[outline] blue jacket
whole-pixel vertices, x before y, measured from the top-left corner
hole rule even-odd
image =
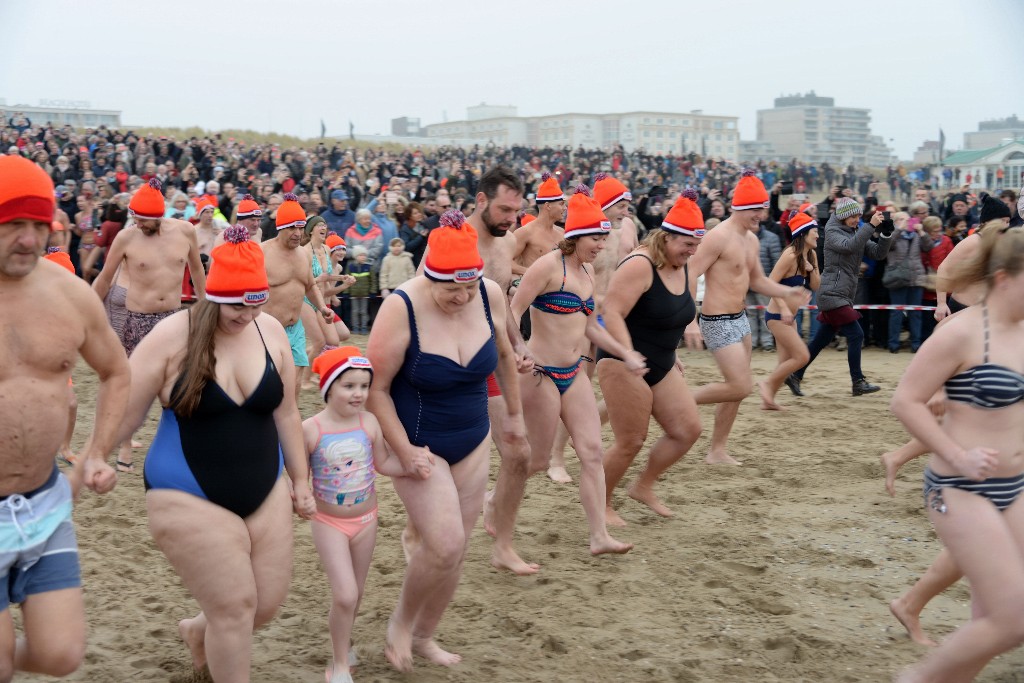
[[[337,212],[330,207],[320,213],[324,219],[328,226],[329,231],[343,238],[346,232],[355,222],[355,214],[350,208],[342,212]]]

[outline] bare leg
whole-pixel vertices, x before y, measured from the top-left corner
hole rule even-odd
[[[624,528],[626,523],[613,508],[613,492],[642,448],[647,438],[654,394],[643,379],[632,374],[621,360],[606,358],[598,362],[598,374],[603,393],[608,396],[609,414],[614,440],[604,454],[603,461],[605,479],[606,525]]]
[[[524,561],[512,547],[517,513],[523,497],[529,472],[530,451],[515,447],[508,442],[504,427],[505,403],[501,395],[488,399],[488,408],[492,429],[492,437],[500,458],[499,469],[493,490],[486,495],[484,509],[484,529],[495,538],[490,564],[499,569],[506,569],[520,575],[532,574],[538,570],[539,565]]]
[[[550,462],[547,472],[549,478],[556,483],[572,483],[572,476],[567,472],[565,460],[565,450],[569,441],[569,433],[564,424],[559,421],[554,443],[550,456]]]
[[[120,443],[116,463],[116,471],[128,473],[134,472],[132,446],[133,440]]]
[[[85,635],[86,631],[84,605],[81,588],[71,588],[30,595],[22,606],[24,636],[17,640],[13,660],[14,670],[46,674],[50,676],[61,677],[69,675],[79,667],[85,655]]]
[[[762,409],[769,410],[781,410],[785,409],[775,401],[776,394],[788,376],[806,364],[809,359],[809,353],[794,325],[773,320],[767,323],[769,328],[775,337],[778,350],[778,363],[774,371],[764,380],[758,383],[760,396],[762,400]]]
[[[909,442],[895,450],[881,454],[880,459],[885,471],[885,487],[890,496],[895,496],[895,481],[899,471],[905,464],[918,457],[927,453],[928,449],[917,438],[912,438]]]
[[[937,643],[926,635],[920,624],[920,614],[929,601],[953,585],[962,577],[962,573],[953,560],[949,551],[944,547],[935,560],[925,573],[906,593],[891,601],[889,605],[891,613],[904,627],[913,642],[934,647]]]
[[[737,465],[742,464],[730,456],[727,451],[728,437],[739,409],[739,404],[752,390],[752,378],[750,369],[751,343],[750,336],[745,336],[742,342],[724,347],[712,352],[717,364],[724,377],[724,382],[707,384],[695,390],[692,395],[698,405],[717,404],[710,448],[705,461],[709,464],[724,464]]]

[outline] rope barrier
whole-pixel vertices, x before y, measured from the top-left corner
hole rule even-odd
[[[909,311],[936,311],[936,306],[910,305],[854,305],[853,308],[859,310],[886,310]],[[763,310],[767,309],[767,305],[748,305],[745,309],[752,310]],[[800,307],[800,310],[817,310],[818,306],[808,305]]]

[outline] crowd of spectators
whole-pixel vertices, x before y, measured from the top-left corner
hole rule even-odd
[[[103,248],[128,221],[127,202],[134,190],[154,177],[161,181],[167,201],[167,216],[193,220],[199,201],[212,202],[218,228],[234,223],[238,204],[248,193],[263,208],[262,239],[274,237],[276,211],[286,193],[295,194],[309,215],[322,214],[331,232],[348,242],[348,260],[366,252],[356,270],[368,270],[372,276],[357,291],[375,299],[380,291],[379,272],[395,238],[418,266],[429,234],[448,207],[472,212],[477,180],[491,165],[504,164],[520,174],[527,189],[525,211],[533,210],[533,194],[544,171],[551,172],[565,189],[578,182],[591,183],[596,172],[612,173],[633,190],[632,211],[643,232],[658,226],[681,190],[690,186],[699,189],[701,208],[710,225],[728,216],[729,198],[744,165],[695,155],[673,156],[612,149],[505,147],[492,146],[416,148],[350,146],[343,141],[318,141],[304,148],[250,143],[220,134],[182,139],[101,128],[81,131],[30,120],[16,113],[3,115],[0,131],[0,153],[25,155],[45,169],[55,183],[59,210],[55,220],[64,228],[51,242],[68,249],[78,273],[89,281],[102,264]],[[927,179],[947,187],[957,178],[938,169],[907,170],[899,166],[876,170],[808,165],[795,159],[788,162],[760,161],[749,163],[772,193],[772,207],[760,232],[765,270],[769,272],[780,249],[788,244],[787,219],[803,204],[824,196],[816,207],[823,221],[837,196],[853,196],[869,210],[876,205],[895,214],[906,212],[905,226],[920,237],[918,248],[925,275],[938,267],[930,244],[944,243],[936,254],[944,255],[980,221],[981,202],[963,190],[941,189],[921,181]],[[885,264],[864,263],[864,303],[888,303],[891,294],[881,283]],[[865,323],[880,332],[867,334],[868,343],[891,345],[886,319]],[[1000,198],[1015,207],[1016,193],[1006,188]],[[772,348],[771,336],[761,329],[760,346]]]

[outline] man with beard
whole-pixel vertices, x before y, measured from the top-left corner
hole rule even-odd
[[[126,408],[130,382],[128,365],[124,353],[117,353],[114,334],[105,321],[102,304],[84,282],[60,266],[41,259],[54,211],[53,184],[41,168],[18,156],[0,157],[0,316],[5,321],[4,352],[0,356],[0,438],[0,515],[4,530],[0,553],[0,679],[10,681],[17,669],[59,677],[74,672],[84,658],[86,626],[76,539],[72,521],[72,498],[82,484],[98,493],[107,493],[116,485],[116,475],[105,461]],[[68,384],[79,354],[99,376],[94,429],[73,469],[61,475],[54,461],[68,421]],[[21,603],[22,637],[17,637],[10,603]]]
[[[284,326],[289,339],[294,362],[297,368],[309,367],[310,363],[306,350],[306,337],[300,316],[305,296],[329,324],[334,319],[334,312],[324,302],[323,295],[312,274],[312,256],[309,250],[299,248],[306,223],[306,215],[295,194],[284,194],[284,201],[277,210],[276,217],[277,236],[261,243],[270,287],[270,297],[263,310],[277,319]],[[300,394],[302,372],[296,372],[296,398]]]
[[[525,491],[530,455],[520,406],[507,406],[493,375],[488,380],[488,409],[492,437],[501,460],[494,488],[487,494],[483,513],[485,530],[496,539],[490,564],[499,569],[506,569],[520,575],[533,574],[539,569],[537,564],[525,562],[512,547],[516,515]],[[506,293],[510,288],[516,241],[510,230],[515,225],[522,203],[524,187],[518,175],[507,167],[495,166],[482,175],[478,183],[474,211],[466,220],[477,232],[477,248],[484,262],[484,277],[498,283]],[[510,312],[506,317],[506,331],[512,343],[520,373],[532,371],[533,364],[519,330]],[[413,534],[405,533],[403,543],[414,542]],[[506,421],[505,415],[516,415],[520,419]],[[507,299],[502,303],[508,307]]]
[[[123,267],[130,283],[125,304],[127,312],[119,339],[128,356],[159,321],[180,309],[183,278],[187,264],[192,274],[192,280],[198,296],[205,295],[205,277],[194,227],[186,221],[164,217],[165,207],[160,182],[154,179],[139,189],[129,203],[129,213],[135,225],[121,230],[110,245],[103,269],[91,285],[102,301],[107,297],[118,269]],[[121,443],[117,464],[118,471],[134,472],[130,442]]]

